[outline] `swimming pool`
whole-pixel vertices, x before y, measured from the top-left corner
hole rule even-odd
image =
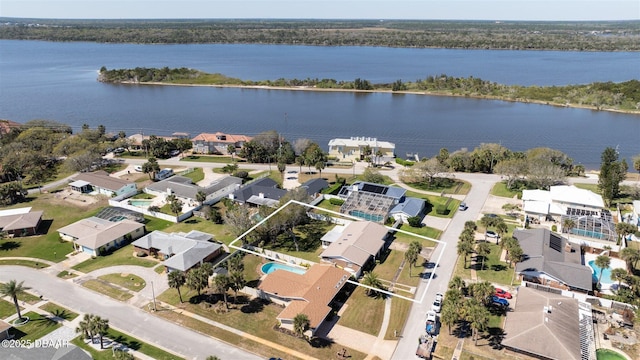
[[[136,199],[131,199],[133,200],[129,200],[129,204],[133,206],[140,207],[149,207],[153,201],[154,200]]]
[[[603,284],[613,284],[614,282],[611,278],[611,268],[607,268],[602,271],[602,277],[600,281]],[[593,270],[592,274],[594,283],[598,281],[600,274],[601,269],[595,264],[595,260],[592,260],[588,262],[588,264],[592,269]]]
[[[268,262],[261,267],[261,271],[265,274],[269,274],[278,269],[287,271],[302,275],[306,272],[306,269],[299,268],[275,262]]]
[[[617,352],[612,350],[606,349],[600,348],[602,349],[597,349],[596,352],[597,360],[626,360],[626,358]]]
[[[350,211],[349,212],[349,216],[350,215],[361,218],[365,220],[371,221],[374,222],[381,222],[385,219],[383,215],[378,215],[367,213],[363,211],[357,210],[352,210]]]

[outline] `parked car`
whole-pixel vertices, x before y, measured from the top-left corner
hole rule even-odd
[[[498,297],[494,295],[491,298],[493,304],[496,305],[508,307],[509,305],[509,304],[508,300],[501,298]]]
[[[427,312],[426,317],[426,322],[425,329],[428,334],[433,335],[436,333],[437,327],[437,315],[435,311],[431,310]]]
[[[134,165],[134,170],[138,172],[143,172],[143,169],[141,165],[136,165],[135,167]]]
[[[465,202],[461,202],[463,203],[460,203],[459,208],[460,211],[465,211],[468,207]]]
[[[491,238],[498,238],[499,236],[496,232],[492,231],[488,230],[490,231],[486,231],[485,236]]]
[[[180,151],[178,150],[173,150],[170,152],[170,156],[174,157],[180,154]]]
[[[120,154],[125,152],[125,149],[121,147],[117,148],[113,151],[116,154]]]
[[[436,296],[436,300],[440,301],[441,302],[442,302],[444,297],[442,293],[437,293]]]
[[[512,294],[507,291],[504,290],[499,288],[496,288],[495,291],[495,296],[500,297],[498,298],[512,299]]]
[[[431,309],[432,310],[437,313],[439,313],[441,310],[442,302],[440,299],[436,298],[432,304]]]

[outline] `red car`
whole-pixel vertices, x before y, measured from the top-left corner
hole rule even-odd
[[[495,292],[495,296],[502,298],[510,299],[512,298],[512,294],[502,289],[498,288],[496,288]]]

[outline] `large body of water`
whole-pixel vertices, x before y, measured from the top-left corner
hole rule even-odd
[[[0,118],[23,122],[34,119],[48,119],[70,124],[75,130],[85,123],[94,127],[103,123],[108,131],[165,135],[178,131],[193,134],[218,131],[253,135],[266,130],[276,130],[292,141],[302,137],[310,138],[325,146],[331,138],[357,136],[374,137],[396,143],[397,156],[416,151],[421,156],[434,156],[442,146],[452,151],[462,148],[472,149],[481,143],[496,142],[514,150],[545,146],[561,150],[588,168],[599,168],[600,155],[606,146],[618,147],[621,156],[628,158],[640,152],[640,116],[529,104],[461,98],[390,94],[368,94],[223,88],[117,85],[103,84],[96,81],[98,68],[163,67],[188,67],[251,80],[286,78],[333,78],[339,80],[352,80],[358,77],[376,82],[410,81],[444,73],[455,76],[471,76],[506,84],[537,85],[559,85],[640,79],[640,54],[625,52],[607,53],[417,49],[405,49],[366,47],[324,47],[257,45],[149,45],[41,42],[35,41],[0,41]]]

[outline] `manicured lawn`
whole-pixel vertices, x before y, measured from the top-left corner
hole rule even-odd
[[[434,239],[439,239],[442,233],[442,231],[438,229],[427,226],[423,226],[419,228],[409,226],[409,225],[404,224],[399,228],[404,231],[412,233],[418,235]],[[405,242],[410,243],[416,240],[420,240],[424,248],[425,247],[434,247],[438,244],[436,242],[405,234],[401,232],[397,232],[395,235],[397,240],[404,243]]]
[[[191,155],[180,159],[180,161],[198,162],[209,163],[232,163],[233,161],[231,157],[229,156],[202,155]],[[238,161],[238,159],[236,156],[235,160]]]
[[[427,182],[415,183],[405,183],[408,185],[416,189],[433,192],[439,193],[452,194],[467,194],[471,188],[471,184],[465,181],[453,179],[447,186],[435,186],[431,185]]]
[[[49,265],[44,263],[34,261],[18,259],[4,259],[0,258],[0,265],[16,265],[29,267],[39,269],[49,267]]]
[[[521,190],[513,190],[507,189],[506,184],[505,182],[499,182],[495,184],[491,190],[491,194],[495,196],[503,197],[512,198],[517,195],[521,194]]]
[[[581,189],[585,189],[593,192],[597,194],[600,194],[601,192],[598,186],[598,184],[582,183],[574,183],[573,185]]]
[[[445,218],[452,218],[458,208],[461,201],[451,198],[450,202],[448,197],[445,197],[430,195],[423,194],[411,191],[407,191],[406,194],[407,197],[413,197],[426,200],[428,202],[426,211],[428,215]],[[449,203],[446,208],[448,210],[447,214],[442,215],[436,213],[436,208],[440,205],[445,205],[449,200]]]
[[[381,297],[377,298],[365,295],[365,288],[361,287],[357,287],[353,292],[345,304],[346,308],[339,320],[338,324],[344,326],[372,335],[377,336],[380,330],[384,314],[385,299]]]
[[[71,340],[71,343],[79,347],[88,352],[93,360],[113,360],[114,358],[111,349],[106,349],[99,351],[85,343],[81,335]]]
[[[0,299],[0,319],[3,319],[8,317],[16,313],[15,306],[12,302],[7,301],[3,299]]]
[[[166,232],[188,232],[192,230],[197,230],[214,235],[214,240],[219,241],[228,245],[230,243],[235,239],[235,236],[229,232],[227,227],[223,224],[216,224],[213,222],[194,216],[180,223],[171,224],[162,230]]]
[[[506,285],[510,285],[514,273],[514,269],[509,267],[508,263],[502,262],[500,260],[501,250],[499,246],[494,244],[490,244],[491,252],[488,257],[484,262],[484,270],[479,270],[481,265],[479,261],[476,264],[478,278],[487,281]]]
[[[95,258],[91,258],[73,267],[73,269],[86,273],[102,268],[111,266],[122,265],[134,265],[146,267],[152,267],[158,264],[158,262],[144,258],[136,257],[133,252],[133,245],[129,244],[120,249],[119,249],[108,255],[104,256],[99,256]]]
[[[194,184],[204,179],[204,173],[202,168],[198,167],[199,168],[195,168],[190,172],[182,175],[180,176],[186,177],[191,179]]]
[[[65,279],[69,279],[72,278],[79,276],[74,273],[69,272],[65,270],[57,274],[57,277]]]
[[[396,274],[397,274],[401,264],[403,261],[405,252],[397,250],[391,250],[387,257],[372,270],[378,275],[380,279],[391,282]],[[413,286],[417,286],[420,280],[419,274],[422,269],[422,264],[420,260],[416,265],[416,267],[411,268],[412,274],[411,278],[409,275],[409,264],[407,263],[398,277],[397,281],[396,281],[399,286],[404,285]],[[402,291],[395,291],[400,295],[408,297],[412,297],[412,294]]]
[[[182,358],[169,353],[154,346],[127,335],[116,330],[110,328],[106,336],[105,337],[113,340],[124,345],[133,350],[138,351],[151,357],[154,359],[163,360],[180,360]],[[94,360],[113,360],[112,350],[110,348],[102,350],[98,350],[91,346],[85,343],[81,336],[79,336],[70,341],[75,345],[80,347],[89,352]]]
[[[51,302],[49,302],[46,304],[41,306],[40,308],[52,314],[53,315],[68,321],[71,321],[76,318],[78,314],[66,308]]]
[[[392,301],[391,308],[391,314],[394,315],[390,317],[390,321],[385,335],[385,340],[398,340],[398,338],[394,336],[394,330],[396,330],[396,335],[401,336],[402,329],[403,329],[408,316],[409,312],[411,308],[412,302],[394,297],[390,300]]]
[[[105,282],[92,279],[82,282],[82,286],[95,291],[111,297],[117,300],[121,301],[125,301],[133,297],[133,295]]]
[[[62,326],[62,325],[51,319],[34,312],[27,312],[26,314],[22,314],[30,319],[27,323],[11,330],[14,335],[15,333],[15,339],[34,341],[53,331]]]
[[[144,280],[138,276],[131,274],[109,274],[100,276],[99,275],[99,279],[104,280],[110,283],[118,285],[126,288],[132,291],[137,292],[146,286],[146,284]]]
[[[320,208],[340,213],[339,212],[341,205],[334,205],[329,202],[331,201],[324,199],[326,200],[322,200],[318,205],[315,205]],[[323,213],[327,215],[334,215],[320,211],[316,211],[321,214],[323,214]]]
[[[150,232],[157,230],[166,231],[166,229],[175,224],[172,222],[153,217],[148,216],[144,216],[145,222],[145,228],[147,233]]]

